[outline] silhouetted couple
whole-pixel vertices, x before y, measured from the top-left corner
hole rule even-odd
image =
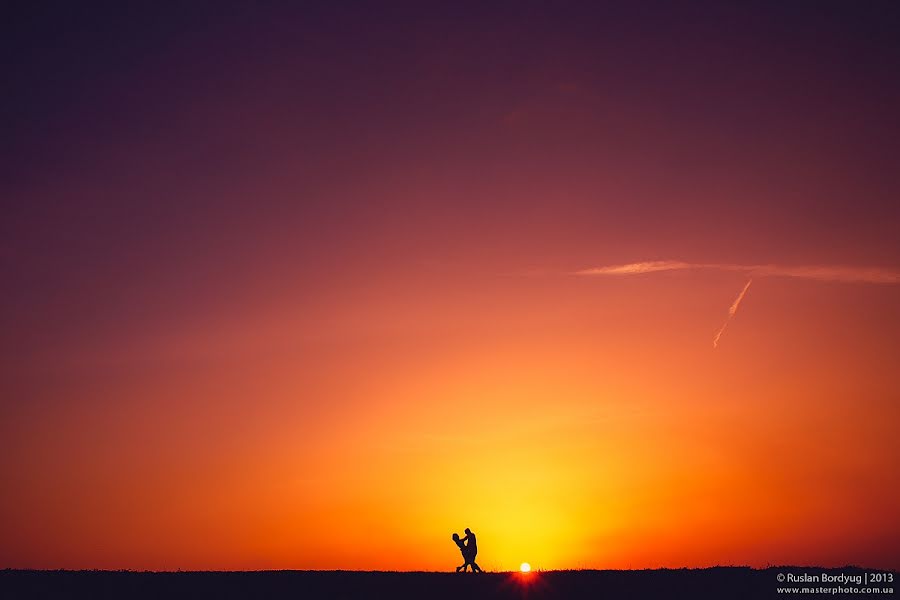
[[[457,533],[453,533],[452,539],[457,545],[461,551],[464,563],[456,568],[456,572],[466,571],[468,566],[471,566],[473,572],[482,572],[482,570],[475,561],[477,553],[477,542],[475,534],[467,527],[465,531],[466,536],[461,539]]]

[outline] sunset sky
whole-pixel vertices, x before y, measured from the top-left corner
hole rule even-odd
[[[716,1],[681,3],[278,3],[28,3],[4,16],[0,154],[0,568],[451,570],[461,558],[450,536],[470,526],[478,535],[478,564],[487,569],[626,568],[786,564],[900,568],[900,98],[900,7],[894,2],[747,2],[743,8]]]

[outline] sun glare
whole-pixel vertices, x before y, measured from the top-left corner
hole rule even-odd
[[[525,562],[523,562],[520,566],[520,571],[523,573],[527,573],[531,571],[531,567],[529,563]]]

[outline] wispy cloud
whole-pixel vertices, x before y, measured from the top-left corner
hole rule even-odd
[[[632,263],[588,268],[575,272],[578,276],[606,276],[629,275],[678,270],[712,270],[744,272],[753,277],[789,277],[825,281],[851,283],[874,283],[891,284],[900,283],[900,271],[878,267],[828,266],[791,266],[772,264],[748,265],[725,263],[690,263],[681,261],[665,260]]]
[[[668,271],[691,270],[713,270],[746,273],[750,278],[729,309],[728,317],[715,335],[713,341],[713,348],[717,348],[721,338],[727,327],[734,317],[754,278],[769,277],[789,277],[828,282],[882,284],[900,284],[900,271],[878,267],[824,266],[790,266],[774,264],[746,265],[727,263],[693,263],[671,260],[663,260],[594,267],[574,272],[579,276],[598,276],[612,277],[636,275]]]
[[[665,271],[698,268],[703,268],[703,266],[694,264],[676,261],[650,261],[648,262],[641,262],[618,265],[597,267],[576,271],[575,275],[623,275],[649,273],[661,271]]]

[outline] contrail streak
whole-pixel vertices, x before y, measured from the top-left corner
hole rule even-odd
[[[735,315],[741,302],[752,283],[753,279],[751,277],[745,285],[729,309],[728,317],[716,334],[713,343],[713,347],[717,348],[721,337],[730,322]]]

